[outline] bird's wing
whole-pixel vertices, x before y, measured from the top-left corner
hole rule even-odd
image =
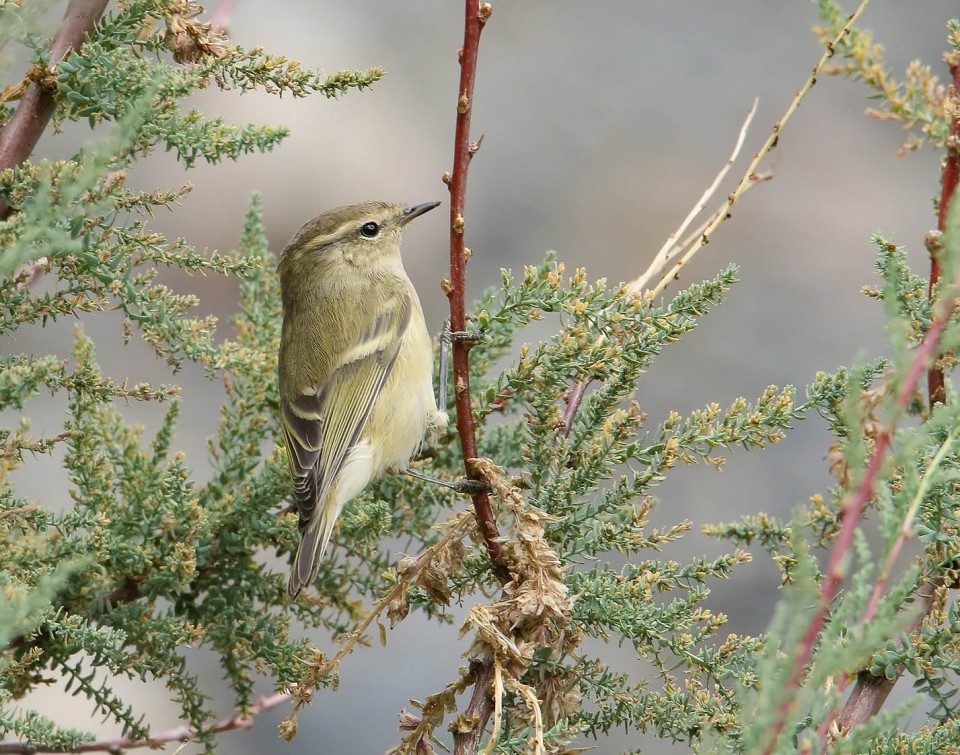
[[[323,506],[328,493],[351,447],[356,444],[367,422],[371,409],[397,358],[402,338],[409,324],[412,308],[409,293],[381,303],[376,316],[354,342],[324,381],[317,387],[306,387],[299,395],[281,402],[283,426],[294,483],[294,490],[301,532],[307,529],[319,505]]]

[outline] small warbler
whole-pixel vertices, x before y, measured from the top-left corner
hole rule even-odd
[[[302,538],[286,589],[291,600],[313,582],[336,521],[345,504],[388,471],[404,471],[428,434],[439,434],[447,425],[447,415],[438,409],[433,389],[433,350],[418,296],[401,263],[400,246],[403,229],[411,220],[440,205],[437,201],[407,208],[380,201],[337,207],[305,223],[282,251],[278,267],[283,301],[283,323],[279,359],[279,378],[282,420]]]

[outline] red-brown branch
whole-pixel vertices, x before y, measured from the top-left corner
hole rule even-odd
[[[946,227],[947,214],[960,177],[960,117],[954,116],[951,125],[946,157],[943,165],[938,218],[938,230],[943,233]],[[936,402],[945,402],[944,373],[942,368],[933,365],[928,373],[928,394],[931,408]],[[960,90],[960,57],[955,53],[948,57],[948,64],[952,79],[952,98],[956,99]],[[932,299],[934,292],[934,288],[940,277],[940,263],[935,253],[931,253],[931,267],[928,294]]]
[[[566,407],[563,418],[563,425],[560,433],[562,437],[566,437],[570,434],[575,417],[579,409],[589,384],[586,380],[581,380],[573,384],[570,389],[566,398]]]
[[[466,329],[466,267],[469,258],[465,240],[466,196],[469,165],[480,144],[470,140],[470,130],[480,37],[492,9],[490,5],[476,0],[465,0],[463,45],[459,53],[461,71],[457,104],[453,170],[447,182],[450,194],[450,284],[447,290],[450,306],[450,322],[453,333],[464,333]],[[469,367],[469,349],[471,341],[461,338],[452,343],[456,422],[468,478],[479,479],[479,475],[472,462],[478,455],[475,424],[472,409]],[[455,731],[454,736],[455,755],[474,755],[494,707],[489,691],[492,664],[487,663],[477,669],[471,700],[465,714],[474,725],[469,731]],[[493,571],[503,585],[511,578],[501,559],[502,544],[498,525],[488,492],[473,495],[474,513],[488,553]]]
[[[0,754],[30,755],[37,753],[81,753],[98,752],[119,753],[125,750],[144,748],[156,749],[166,743],[192,741],[196,736],[198,731],[188,724],[181,725],[142,739],[123,737],[99,740],[83,744],[71,750],[65,750],[41,746],[27,742],[0,743]],[[218,734],[234,730],[250,730],[253,726],[255,717],[262,713],[288,701],[291,696],[287,693],[277,693],[272,696],[261,698],[254,703],[247,714],[236,713],[213,726],[210,732]]]
[[[54,91],[39,81],[31,81],[11,118],[0,130],[0,171],[16,166],[28,159],[44,131],[55,110]],[[105,10],[108,0],[70,0],[60,30],[52,41],[49,64],[51,71],[73,51],[79,48],[86,34],[90,32]],[[13,209],[0,199],[0,220],[6,218]]]
[[[488,658],[481,661],[474,661],[474,677],[473,681],[474,687],[470,702],[461,717],[463,720],[470,721],[474,726],[468,731],[457,731],[454,735],[454,755],[473,755],[477,751],[489,718],[493,711],[494,707],[491,697],[490,687],[494,677],[494,668],[492,659]]]
[[[839,717],[838,726],[840,732],[845,733],[878,714],[902,673],[902,668],[896,678],[891,680],[884,676],[875,676],[866,671],[861,671],[857,676],[857,682],[845,704]],[[917,596],[921,602],[921,610],[906,632],[912,634],[918,630],[933,606],[937,585],[933,583],[925,583],[917,590]]]
[[[454,333],[464,333],[466,329],[466,279],[467,251],[465,243],[465,224],[466,194],[469,164],[476,149],[469,138],[480,36],[491,10],[490,5],[473,0],[465,0],[464,42],[459,54],[461,67],[455,135],[453,170],[448,183],[450,194],[450,285],[448,289],[451,327]],[[469,479],[481,479],[470,461],[478,457],[475,425],[472,412],[469,370],[469,340],[455,338],[452,347],[457,429]],[[503,584],[510,579],[502,564],[500,533],[488,493],[479,493],[473,496],[474,511],[495,573]]]
[[[854,688],[839,714],[839,731],[846,732],[868,720],[879,712],[902,673],[901,668],[894,678],[875,677],[865,672],[859,674]],[[960,115],[952,119],[946,157],[943,164],[938,219],[938,229],[941,234],[945,231],[949,209],[960,178]],[[931,411],[935,404],[945,402],[944,371],[934,362],[929,365],[927,372],[928,403]],[[919,589],[917,595],[922,601],[923,611],[910,628],[909,633],[917,630],[931,607],[938,583],[924,583]],[[932,299],[941,275],[940,261],[937,255],[941,244],[929,244],[930,258],[930,276],[927,296]],[[952,53],[947,60],[953,84],[950,96],[956,99],[960,90],[960,56]],[[880,596],[875,591],[866,618],[869,622]],[[821,738],[832,722],[831,716],[821,727]],[[838,681],[838,687],[842,691],[849,681],[845,678]]]
[[[794,698],[791,691],[801,688],[806,669],[826,621],[832,603],[838,594],[845,575],[845,565],[852,552],[854,537],[867,505],[873,496],[886,454],[891,445],[895,429],[894,421],[877,437],[874,450],[863,478],[853,495],[842,507],[840,530],[834,541],[820,595],[820,604],[807,627],[794,663],[775,722],[771,727],[764,753],[773,753],[778,738],[785,727],[793,707]],[[953,309],[953,302],[939,307],[930,329],[922,341],[896,398],[895,408],[898,416],[902,415],[908,406],[920,380],[934,362],[936,352]]]

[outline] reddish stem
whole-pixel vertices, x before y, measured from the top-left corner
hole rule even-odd
[[[856,726],[868,720],[879,711],[902,674],[901,668],[895,678],[874,677],[862,671],[858,676],[856,684],[839,715],[839,727],[841,732],[847,732]],[[951,122],[950,137],[941,175],[941,193],[938,216],[938,229],[941,234],[945,231],[949,209],[960,178],[960,117],[955,116]],[[927,377],[928,399],[930,408],[945,401],[944,372],[934,361],[928,368]],[[924,610],[911,627],[910,632],[916,631],[931,608],[934,594],[938,583],[926,583],[920,586],[917,594],[923,600]],[[935,286],[940,281],[941,267],[937,254],[938,244],[930,244],[930,273],[928,297],[933,299]],[[960,91],[960,57],[953,53],[946,59],[953,82],[951,97],[955,99]],[[866,616],[867,621],[871,620],[878,604],[883,585],[878,584],[871,599]],[[822,738],[834,720],[833,716],[825,720],[820,729]],[[849,682],[849,677],[838,680],[838,687],[842,692]],[[901,535],[894,547],[902,547],[904,539]]]
[[[476,148],[470,141],[470,129],[480,36],[490,12],[490,5],[474,0],[465,0],[464,43],[459,55],[461,69],[455,135],[453,171],[448,184],[450,193],[450,284],[448,292],[451,328],[454,333],[466,332],[466,277],[467,251],[465,243],[465,217],[468,168]],[[481,479],[471,461],[478,457],[475,423],[472,412],[468,352],[471,341],[455,338],[452,348],[457,429],[468,479]],[[479,493],[473,496],[475,515],[495,573],[502,583],[509,581],[509,575],[500,558],[501,550],[500,533],[488,493]]]
[[[770,753],[774,751],[777,739],[785,727],[795,700],[789,691],[801,688],[804,675],[834,599],[837,595],[845,575],[846,563],[850,556],[856,530],[874,493],[886,452],[891,445],[895,428],[895,420],[877,437],[874,451],[863,478],[853,496],[842,508],[840,530],[835,539],[826,571],[818,608],[809,623],[793,665],[791,676],[787,683],[785,694],[763,752]],[[939,345],[953,309],[952,303],[941,307],[918,349],[896,399],[895,406],[898,417],[905,411],[923,375],[933,363],[936,349]]]
[[[960,117],[955,116],[951,122],[950,137],[947,147],[947,153],[942,170],[941,191],[938,216],[938,230],[943,233],[946,227],[947,214],[960,177]],[[934,365],[928,372],[928,393],[931,406],[945,401],[944,375],[943,369]],[[954,54],[947,58],[953,84],[953,98],[957,98],[957,93],[960,89],[960,59]],[[934,288],[940,277],[940,264],[935,254],[931,254],[931,268],[928,293],[929,297],[933,297]]]
[[[903,671],[901,668],[896,678],[891,680],[884,676],[873,676],[867,671],[861,671],[857,676],[857,682],[840,715],[838,727],[840,731],[845,733],[876,715],[881,709]],[[916,595],[921,601],[922,610],[908,628],[907,633],[912,634],[918,630],[933,606],[938,584],[927,582],[920,586]]]
[[[474,661],[472,666],[474,687],[469,705],[461,716],[462,720],[470,721],[473,725],[468,731],[462,731],[458,729],[454,736],[454,755],[474,755],[478,748],[489,718],[493,710],[490,687],[494,677],[494,668],[492,659],[488,658],[482,661]]]
[[[469,165],[480,144],[470,142],[470,129],[480,36],[491,11],[491,5],[473,0],[465,0],[464,42],[458,56],[461,68],[456,121],[453,170],[448,182],[450,194],[450,283],[448,293],[451,315],[450,322],[453,333],[463,333],[466,329],[466,269],[468,254],[465,242],[465,218],[467,182]],[[462,338],[453,340],[452,351],[457,428],[468,479],[480,479],[472,461],[478,456],[470,389],[469,348],[472,342]],[[458,727],[454,734],[454,750],[457,755],[471,755],[476,752],[493,708],[489,687],[493,664],[487,660],[475,672],[474,687],[471,701],[465,714],[475,725],[467,732]],[[487,492],[473,495],[474,512],[495,574],[503,585],[511,579],[501,559],[502,548],[498,524]]]
[[[29,157],[39,140],[55,110],[54,90],[41,83],[31,80],[13,115],[0,131],[0,171],[19,165]],[[79,48],[86,34],[90,32],[105,10],[108,0],[70,0],[60,30],[52,41],[49,63],[51,71],[73,51]],[[0,199],[0,220],[7,218],[13,208]]]
[[[166,743],[192,741],[197,735],[197,730],[186,724],[181,725],[142,739],[127,737],[99,740],[82,744],[67,752],[76,753],[100,752],[117,753],[130,749],[145,748],[157,749]],[[262,713],[288,701],[291,696],[287,693],[277,693],[272,696],[261,698],[255,702],[247,713],[236,713],[215,724],[209,731],[218,734],[234,730],[247,730],[252,729],[255,717]],[[27,742],[0,743],[0,753],[7,754],[30,755],[37,753],[64,753],[63,749],[40,746]]]

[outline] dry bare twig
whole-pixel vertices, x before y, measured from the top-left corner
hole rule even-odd
[[[340,648],[334,657],[328,660],[321,656],[300,685],[290,696],[293,701],[293,709],[278,727],[282,738],[290,742],[297,734],[297,717],[301,709],[311,701],[314,690],[322,678],[337,671],[343,659],[355,649],[365,638],[372,624],[399,598],[406,592],[412,582],[432,564],[435,558],[455,541],[464,537],[475,523],[472,513],[465,510],[443,524],[434,526],[448,530],[437,542],[418,556],[407,560],[405,564],[398,568],[398,580],[390,590],[377,601],[357,628],[345,636]]]
[[[731,216],[731,210],[736,203],[750,187],[763,177],[756,173],[762,160],[777,146],[783,129],[795,113],[805,97],[813,87],[826,64],[835,54],[836,46],[850,31],[853,25],[866,8],[870,0],[863,0],[834,40],[830,43],[803,85],[794,96],[780,120],[775,124],[770,135],[752,160],[732,193],[728,196],[725,211],[717,213],[694,245],[662,277],[651,293],[653,297],[660,295],[669,283],[703,246],[709,243],[713,234],[720,225]]]
[[[738,157],[746,136],[750,124],[756,112],[758,102],[756,98],[741,128],[732,153],[713,181],[704,192],[677,229],[668,237],[643,274],[627,284],[627,291],[639,294],[655,276],[661,273],[666,264],[684,249],[689,248],[701,238],[706,229],[718,216],[726,215],[728,208],[727,202],[721,207],[691,235],[681,240],[681,236],[687,232],[691,223],[702,213],[710,199],[715,193]],[[589,385],[589,381],[578,381],[571,386],[566,398],[566,407],[560,434],[564,437],[569,435],[574,419]],[[751,182],[748,187],[757,183]]]
[[[688,245],[686,241],[678,243],[679,239],[686,233],[691,223],[705,210],[708,203],[719,187],[738,157],[750,125],[757,111],[758,99],[755,100],[739,132],[733,151],[722,168],[680,225],[667,239],[644,273],[628,284],[628,290],[641,292],[648,284],[680,250]],[[696,236],[702,236],[702,229]]]
[[[168,743],[179,741],[185,744],[195,739],[197,731],[186,723],[178,726],[142,739],[127,737],[97,740],[83,744],[69,751],[46,747],[40,747],[29,742],[0,743],[0,753],[7,755],[32,755],[42,753],[76,753],[105,752],[115,754],[131,749],[146,748],[156,749]],[[278,693],[256,700],[247,713],[236,713],[222,720],[213,726],[210,732],[218,734],[236,730],[247,730],[251,729],[257,716],[286,702],[291,696],[287,693]]]

